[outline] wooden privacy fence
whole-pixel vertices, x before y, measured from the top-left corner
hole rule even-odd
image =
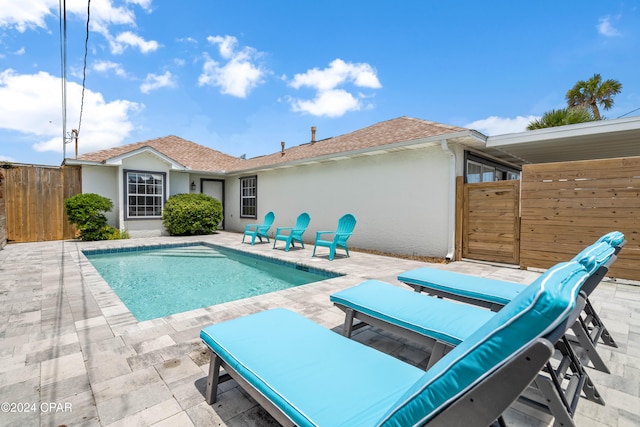
[[[462,237],[462,257],[472,259],[514,264],[519,264],[519,230],[520,184],[517,180],[464,184],[460,176],[457,187],[458,212],[461,221],[456,222],[461,225],[456,234]]]
[[[627,243],[620,253],[608,276],[636,280],[640,280],[640,242],[638,234],[640,227],[640,157],[525,165],[522,172],[521,209],[521,237],[520,264],[522,268],[532,267],[547,268],[560,261],[566,261],[607,232],[617,230],[625,234]]]
[[[20,165],[4,170],[5,179],[3,183],[5,192],[6,224],[7,238],[9,242],[31,242],[70,239],[75,238],[75,227],[69,224],[64,209],[64,200],[81,192],[81,167],[69,166],[60,167],[32,166]]]

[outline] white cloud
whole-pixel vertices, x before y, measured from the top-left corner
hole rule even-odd
[[[124,32],[115,37],[111,35],[111,26],[120,25],[135,27],[136,23],[135,13],[131,6],[138,6],[147,12],[151,11],[151,0],[128,0],[121,6],[115,6],[113,0],[103,0],[91,3],[90,30],[104,36],[110,44],[112,53],[117,54],[121,53],[128,47],[137,47],[143,54],[157,50],[161,46],[155,41],[146,41],[141,37],[129,31]],[[46,20],[48,19],[58,25],[59,0],[22,0],[18,1],[6,0],[0,0],[0,28],[12,28],[22,32],[31,29],[41,28],[48,29]],[[87,17],[87,3],[79,0],[71,0],[66,2],[67,17],[85,21]]]
[[[154,90],[164,87],[175,87],[176,85],[172,75],[168,70],[162,75],[158,75],[151,73],[147,74],[146,78],[144,82],[140,87],[141,92],[147,94]]]
[[[610,17],[599,18],[599,22],[596,27],[598,31],[598,33],[604,36],[609,37],[613,37],[621,35],[620,31],[615,28],[611,22]]]
[[[45,22],[48,17],[57,16],[58,4],[58,0],[22,0],[19,2],[8,0],[3,0],[0,5],[0,28],[4,27],[13,28],[20,32],[24,32],[29,29],[42,28],[46,28]]]
[[[13,158],[9,156],[7,156],[0,154],[0,161],[9,162],[15,162],[17,161]]]
[[[292,108],[294,112],[304,112],[316,116],[339,117],[350,111],[358,110],[361,108],[360,101],[350,93],[342,89],[333,89],[329,90],[319,91],[313,100],[291,100]]]
[[[124,77],[128,76],[122,65],[114,62],[104,60],[100,60],[93,63],[92,68],[96,71],[101,72],[105,72],[105,73],[110,71],[114,72],[117,76]]]
[[[506,118],[494,116],[472,122],[465,125],[463,127],[477,130],[488,136],[522,132],[526,131],[526,128],[529,123],[540,118],[540,117],[531,115],[529,116],[518,116],[514,118]]]
[[[128,31],[121,33],[116,37],[109,39],[112,54],[122,54],[127,47],[135,47],[145,54],[158,50],[160,46],[155,40],[147,41],[138,35]]]
[[[210,36],[206,38],[208,42],[214,45],[218,45],[220,55],[225,59],[229,59],[233,58],[235,49],[237,45],[237,40],[235,37],[226,35],[225,37],[219,36]]]
[[[61,106],[60,79],[45,72],[34,74],[17,74],[11,69],[0,72],[0,128],[20,132],[38,141],[31,147],[37,151],[49,151],[62,152],[62,126],[60,116]],[[85,89],[83,114],[79,140],[80,152],[89,152],[119,145],[134,128],[128,116],[144,106],[125,100],[105,101],[102,94]],[[76,83],[67,82],[67,101],[68,131],[78,126],[82,87]]]
[[[336,59],[330,63],[328,68],[321,70],[314,68],[303,74],[295,74],[290,86],[298,89],[303,86],[314,88],[320,91],[333,89],[340,85],[350,82],[357,86],[376,89],[382,87],[377,77],[375,71],[369,64],[363,63],[347,63],[340,59]]]
[[[340,86],[351,84],[357,87],[371,89],[378,89],[382,87],[374,68],[365,63],[348,63],[340,59],[336,59],[330,63],[328,68],[322,70],[314,68],[302,74],[296,74],[288,85],[296,89],[307,87],[314,89],[316,94],[313,100],[304,100],[292,98],[290,100],[293,111],[307,113],[316,116],[339,117],[350,111],[355,111],[363,108],[362,99],[369,97],[361,92],[355,95]],[[373,108],[370,104],[365,108]]]
[[[213,59],[206,53],[202,72],[198,79],[199,86],[207,85],[220,88],[221,93],[241,98],[246,98],[249,92],[262,83],[266,70],[256,63],[262,54],[252,47],[247,47],[237,50],[237,38],[230,36],[211,36],[206,39],[211,43],[218,46],[220,56],[228,62],[223,64]]]

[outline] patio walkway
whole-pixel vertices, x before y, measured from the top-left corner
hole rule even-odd
[[[7,245],[0,254],[0,426],[23,426],[269,426],[278,424],[232,381],[222,384],[217,402],[210,407],[204,401],[209,355],[199,339],[199,330],[209,324],[274,307],[286,307],[340,333],[344,316],[329,301],[329,294],[371,278],[402,285],[394,279],[400,272],[426,265],[420,262],[353,252],[350,257],[327,261],[325,251],[311,259],[311,249],[286,251],[272,249],[270,244],[240,245],[241,235],[222,231],[215,235],[181,238],[168,237],[99,242],[63,241]],[[202,241],[341,272],[344,276],[265,295],[196,310],[150,321],[138,322],[80,252],[86,249]],[[631,427],[640,425],[640,286],[605,280],[595,292],[591,299],[620,347],[615,349],[601,345],[597,347],[612,372],[608,375],[589,369],[589,373],[607,404],[603,407],[581,399],[575,419],[577,426]],[[377,329],[364,328],[355,333],[353,338],[422,367],[426,359],[425,350]],[[525,283],[532,281],[540,273],[468,262],[457,262],[435,267]],[[549,419],[538,419],[512,408],[505,415],[507,424],[517,426],[549,426]],[[7,412],[6,403],[14,403],[9,408],[18,412]]]

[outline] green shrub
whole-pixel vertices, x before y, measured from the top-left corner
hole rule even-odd
[[[79,232],[81,241],[91,241],[113,239],[113,236],[122,236],[121,232],[115,228],[107,225],[107,220],[103,212],[107,212],[111,211],[113,204],[110,199],[91,193],[79,194],[65,200],[65,210],[70,223],[75,224]]]
[[[220,201],[212,197],[202,194],[178,194],[168,198],[163,213],[163,223],[170,235],[193,235],[212,234],[217,228],[222,219],[222,205]]]

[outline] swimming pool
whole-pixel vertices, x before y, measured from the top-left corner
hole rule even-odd
[[[281,290],[338,276],[338,274],[223,248],[201,243],[190,245],[175,245],[146,248],[129,248],[114,250],[92,250],[82,252],[132,313],[138,321],[148,320],[173,314]]]

